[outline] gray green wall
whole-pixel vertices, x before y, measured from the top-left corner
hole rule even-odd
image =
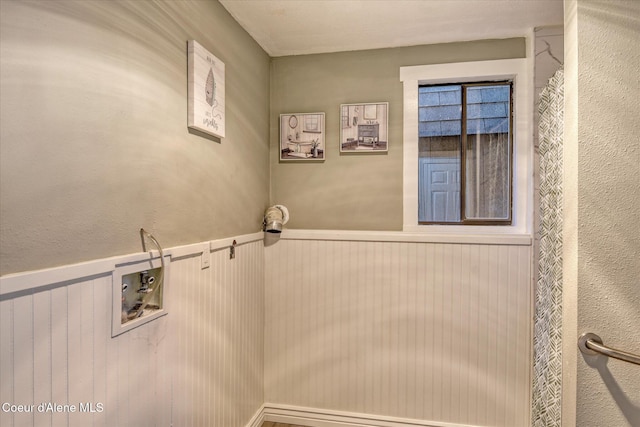
[[[526,57],[525,38],[513,38],[387,49],[282,57],[271,59],[271,106],[270,121],[271,202],[287,205],[292,216],[288,228],[367,230],[402,230],[402,85],[399,79],[399,68],[403,66]],[[389,101],[389,151],[385,154],[339,154],[339,105],[345,103],[376,102]],[[301,112],[326,112],[326,159],[324,163],[300,162],[279,163],[279,114]]]
[[[156,1],[8,1],[1,1],[1,43],[0,246],[0,275],[43,268],[141,251],[138,228],[148,229],[167,247],[259,231],[263,210],[269,201],[288,206],[292,214],[289,228],[395,230],[402,228],[402,90],[398,67],[410,65],[525,57],[525,39],[491,40],[328,54],[270,58],[216,1]],[[186,40],[196,39],[226,64],[226,139],[216,140],[189,133],[186,126],[187,104]],[[387,154],[340,155],[338,147],[340,103],[389,101],[390,148]],[[278,163],[278,117],[280,113],[325,111],[326,115],[326,161],[322,163]]]
[[[0,273],[4,274],[56,266],[141,251],[139,228],[150,230],[165,247],[259,231],[269,189],[269,57],[217,1],[25,1],[1,0],[1,39],[0,228]],[[216,141],[187,132],[187,75],[186,40],[195,39],[226,64],[226,138]]]

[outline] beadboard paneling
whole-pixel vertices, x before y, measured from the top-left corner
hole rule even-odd
[[[26,404],[44,402],[70,403],[91,402],[105,404],[103,413],[11,414],[0,412],[1,426],[38,425],[157,426],[170,425],[246,426],[265,401],[276,404],[407,419],[432,420],[434,425],[451,424],[502,426],[528,426],[531,340],[530,245],[462,244],[386,241],[282,240],[264,249],[261,241],[239,245],[235,260],[229,260],[227,248],[209,253],[211,267],[203,269],[200,255],[187,248],[173,251],[167,291],[170,314],[111,339],[111,273],[75,278],[47,286],[40,281],[36,289],[3,294],[0,298],[0,401]],[[266,382],[266,399],[263,393],[263,377]]]
[[[200,253],[173,258],[165,290],[165,300],[169,308],[169,314],[111,339],[111,318],[112,280],[110,272],[54,284],[2,295],[0,301],[0,402],[28,405],[51,402],[61,404],[102,403],[103,412],[15,413],[0,412],[0,426],[136,426],[137,427],[181,425],[235,427],[245,426],[263,404],[264,300],[264,266],[263,243],[259,241],[238,245],[235,260],[230,260],[228,248],[205,252],[205,256],[210,256],[211,266],[202,270]],[[38,278],[47,272],[37,272]]]
[[[266,275],[265,308],[265,401],[269,403],[426,420],[442,423],[512,427],[529,425],[532,315],[531,249],[529,245],[497,245],[282,239],[265,249]]]

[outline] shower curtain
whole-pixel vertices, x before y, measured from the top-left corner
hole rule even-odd
[[[533,427],[561,427],[561,388],[562,360],[561,356],[562,310],[562,177],[563,163],[562,158],[564,95],[564,76],[562,67],[551,78],[542,93],[539,106],[540,119],[539,126],[540,176],[540,228],[538,274],[535,299],[534,342],[534,361],[532,423]]]

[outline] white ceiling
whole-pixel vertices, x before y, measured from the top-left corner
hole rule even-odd
[[[563,25],[563,0],[220,0],[220,2],[240,24],[262,47],[272,57],[282,56],[428,44],[446,42],[523,36],[532,28],[551,25]]]

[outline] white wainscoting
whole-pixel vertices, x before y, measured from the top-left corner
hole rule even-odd
[[[265,248],[266,275],[265,310],[265,406],[311,408],[368,415],[372,420],[378,416],[422,420],[418,425],[528,426],[530,422],[532,311],[531,239],[490,244],[386,241],[401,239],[385,236],[377,242],[375,238],[324,238],[318,233],[306,239],[297,234],[284,234],[280,241]]]
[[[263,420],[287,420],[311,426],[350,425],[400,426],[529,426],[532,315],[531,240],[528,236],[473,239],[442,237],[428,238],[402,233],[351,233],[302,231],[284,234],[276,243],[264,248],[261,233],[237,237],[236,259],[230,261],[228,248],[234,238],[164,250],[172,259],[166,294],[170,314],[111,339],[111,275],[115,265],[142,259],[148,254],[138,254],[0,278],[0,401],[23,405],[101,403],[105,410],[95,413],[0,413],[0,426],[42,425],[149,426],[183,425],[233,427],[258,427]]]
[[[264,257],[262,233],[237,237],[236,259],[230,261],[227,247],[233,239],[202,243],[165,250],[171,257],[170,277],[166,281],[165,300],[169,306],[169,314],[111,339],[112,268],[116,265],[147,254],[140,254],[41,271],[1,277],[0,285],[0,403],[35,405],[35,413],[11,413],[0,410],[0,425],[5,426],[158,426],[246,426],[261,408],[263,402],[264,306]],[[103,410],[94,405],[95,412],[38,412],[37,404],[50,402],[64,405],[101,404]],[[209,257],[210,267],[202,269],[202,257]]]

